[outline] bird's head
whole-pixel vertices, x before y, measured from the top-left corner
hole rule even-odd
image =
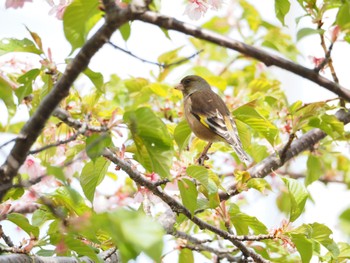
[[[189,75],[185,77],[184,77],[179,84],[175,86],[175,89],[177,89],[183,92],[184,96],[191,94],[197,91],[199,91],[205,89],[210,89],[210,85],[201,77],[194,75]]]

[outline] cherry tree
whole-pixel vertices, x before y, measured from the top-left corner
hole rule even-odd
[[[346,262],[349,258],[350,244],[332,237],[335,229],[315,216],[310,223],[302,219],[313,199],[312,186],[339,184],[348,187],[350,172],[348,133],[350,91],[344,87],[336,61],[343,59],[334,55],[339,45],[348,52],[350,39],[350,1],[274,0],[276,24],[268,22],[254,5],[254,1],[188,0],[181,5],[182,15],[176,18],[162,13],[162,5],[168,5],[168,1],[47,0],[47,14],[61,20],[66,42],[70,44],[71,50],[64,63],[55,61],[53,53],[60,51],[45,46],[45,35],[39,35],[34,28],[27,28],[27,35],[20,39],[8,37],[0,41],[0,98],[5,111],[1,128],[2,137],[0,148],[4,154],[4,161],[0,168],[1,262],[32,262],[33,258],[39,262],[51,262],[53,257],[60,262],[127,262],[133,259],[161,262],[308,262],[315,260],[326,262]],[[183,117],[182,94],[173,88],[184,76],[190,74],[201,75],[224,100],[234,117],[243,146],[254,162],[245,166],[227,144],[219,142],[213,144],[204,163],[197,161],[206,144],[194,136]],[[328,89],[327,99],[312,102],[301,96],[291,104],[283,86],[288,84],[279,78],[275,68],[283,69],[288,75],[306,79],[313,94]],[[157,61],[138,55],[138,50],[129,50],[127,44],[137,31],[136,24],[151,25],[147,34],[156,49],[170,39],[175,47],[157,55]],[[129,75],[123,77],[118,70],[107,76],[101,68],[91,68],[91,60],[99,56],[102,46],[109,47],[109,53],[121,52],[126,54],[125,60],[113,62],[123,66]],[[349,235],[350,207],[335,216],[344,238]],[[314,47],[322,52],[320,57],[301,53],[296,46],[306,39],[312,39]],[[29,0],[6,0],[4,8],[24,11],[34,2]],[[286,17],[294,15],[290,5],[299,8],[292,25],[299,27],[295,36],[287,34]],[[152,66],[147,76],[138,76],[131,63]],[[266,200],[263,214],[246,212],[259,200]],[[273,211],[281,215],[282,220],[271,222],[260,220]],[[155,31],[161,32],[162,41],[151,39]],[[8,223],[16,225],[19,231],[13,234]],[[22,110],[30,117],[16,119]],[[31,55],[25,61],[18,59],[23,53]],[[185,39],[185,46],[178,44],[181,37]],[[9,132],[13,139],[4,139]],[[14,241],[19,234],[22,241]]]

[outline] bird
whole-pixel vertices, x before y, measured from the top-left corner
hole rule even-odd
[[[181,80],[179,84],[175,86],[175,89],[179,90],[183,93],[184,114],[190,128],[197,137],[205,141],[209,142],[205,151],[207,151],[213,142],[223,141],[229,144],[234,150],[241,161],[245,163],[250,163],[250,158],[244,150],[238,134],[237,128],[233,118],[225,103],[219,95],[214,92],[208,82],[200,76],[194,75],[188,75]]]

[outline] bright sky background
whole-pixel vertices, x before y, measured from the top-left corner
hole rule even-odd
[[[57,63],[63,63],[70,51],[70,46],[63,36],[62,23],[53,16],[47,15],[51,7],[44,1],[34,1],[25,5],[23,9],[11,9],[5,10],[3,0],[0,3],[0,38],[12,37],[21,39],[25,37],[30,38],[25,26],[41,36],[45,49],[51,48],[54,59]],[[338,231],[337,220],[337,215],[350,205],[350,191],[345,192],[346,186],[333,184],[326,186],[320,183],[315,183],[308,188],[316,204],[307,203],[307,211],[294,225],[298,226],[301,221],[308,223],[316,221],[326,224],[336,231],[334,236],[336,241],[345,241],[345,237]],[[170,50],[187,44],[187,36],[176,32],[169,32],[173,40],[168,40],[160,30],[154,26],[144,24],[140,22],[133,22],[131,37],[126,45],[117,32],[113,37],[113,42],[122,47],[126,47],[136,55],[149,60],[156,61],[159,55]],[[157,67],[143,63],[107,45],[92,59],[90,68],[103,74],[107,79],[110,74],[115,73],[122,77],[133,76],[150,78],[150,71],[157,71]],[[273,68],[271,72],[281,80],[291,102],[298,100],[309,102],[332,98],[336,96],[317,85],[285,71]],[[257,217],[269,227],[278,226],[284,217],[276,212],[273,193],[267,198],[260,198],[260,194],[252,194],[252,189],[247,196],[254,201],[254,205],[246,208],[246,212]],[[333,49],[333,60],[341,84],[349,88],[350,78],[348,62],[350,55],[350,48],[348,43],[336,43]],[[192,21],[183,15],[184,7],[182,0],[162,0],[163,7],[161,12],[192,24],[201,24],[216,12],[210,11],[205,17],[198,21]],[[304,38],[298,45],[300,52],[308,56],[323,57],[317,36]],[[258,1],[249,1],[257,6],[262,16],[270,22],[279,25],[275,18],[272,0]],[[300,16],[301,12],[297,5],[292,5],[292,10],[286,19],[292,36],[295,36],[296,28],[294,18]],[[181,53],[186,57],[196,52],[191,46],[186,46]],[[307,66],[312,67],[309,57],[300,58],[300,63]],[[307,19],[302,19],[302,24],[298,28],[314,26],[307,23]],[[6,59],[9,59],[15,55],[10,54],[0,58],[0,63]],[[4,106],[0,104],[0,121],[4,118],[3,113]],[[297,170],[304,171],[304,164],[297,163]],[[30,55],[25,54],[20,56],[24,60],[31,60]],[[7,140],[7,135],[0,135],[0,143]],[[175,84],[180,80],[173,77],[168,80]],[[227,8],[231,1],[227,0],[222,12]],[[1,164],[5,156],[3,151],[0,155]],[[180,72],[177,77],[181,77],[187,72]]]

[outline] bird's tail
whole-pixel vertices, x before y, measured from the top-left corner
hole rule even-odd
[[[248,164],[252,162],[251,158],[248,155],[243,149],[242,145],[239,139],[240,138],[236,138],[239,140],[231,144],[232,147],[236,153],[240,160],[246,164]]]

